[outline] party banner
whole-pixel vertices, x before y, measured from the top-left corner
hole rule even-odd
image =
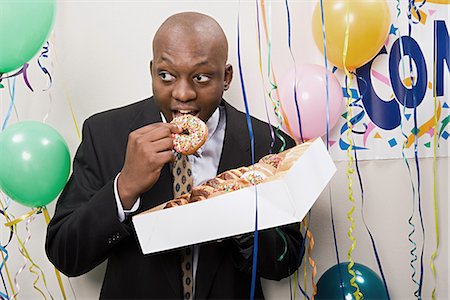
[[[347,150],[350,144],[358,151],[358,159],[395,158],[402,158],[402,153],[407,157],[414,157],[415,150],[420,157],[433,157],[436,144],[438,157],[449,157],[450,117],[449,113],[450,53],[449,20],[450,0],[429,0],[427,1],[405,1],[397,2],[391,22],[388,38],[381,50],[370,62],[356,69],[352,80],[345,85],[345,73],[340,69],[334,68],[334,73],[339,80],[346,100],[351,97],[350,112],[346,109],[328,136],[331,154],[335,160],[347,159]],[[347,134],[347,130],[352,130],[351,143]],[[350,38],[349,43],[358,43]],[[346,123],[350,113],[350,124]],[[396,1],[390,1],[393,6]]]

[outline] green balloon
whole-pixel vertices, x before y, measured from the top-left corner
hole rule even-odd
[[[12,71],[20,67],[31,59],[39,50],[47,38],[53,24],[56,4],[56,0],[0,0],[0,74]]]
[[[17,123],[9,127],[0,134],[0,187],[11,199],[28,207],[40,207],[46,205],[55,199],[64,187],[70,172],[70,155],[68,147],[62,136],[53,128],[43,123],[31,121],[26,121]]]
[[[335,265],[326,271],[320,278],[317,284],[317,294],[314,298],[318,300],[333,299],[346,299],[344,300],[356,299],[353,294],[357,290],[349,284],[352,277],[347,271],[348,262],[339,263],[340,268],[338,269],[338,265]],[[352,269],[355,271],[356,277],[356,283],[364,296],[364,299],[369,300],[383,300],[388,299],[385,287],[381,278],[373,271],[369,268],[359,263],[355,263]],[[341,284],[341,279],[342,277],[342,287]],[[339,273],[339,269],[340,269],[341,275]]]

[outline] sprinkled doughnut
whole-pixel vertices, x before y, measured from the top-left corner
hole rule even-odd
[[[184,114],[176,117],[170,122],[177,125],[182,128],[183,132],[179,134],[173,134],[174,141],[173,143],[175,151],[184,155],[190,155],[194,153],[203,145],[207,138],[208,134],[208,130],[206,125],[203,121],[196,117],[192,115],[188,114]]]

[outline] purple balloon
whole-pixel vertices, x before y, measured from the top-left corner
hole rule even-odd
[[[296,85],[297,101],[301,119],[302,137],[306,140],[322,136],[326,134],[327,127],[326,90],[326,69],[322,66],[310,64],[304,64],[290,70],[279,84],[280,96],[280,101],[286,117],[289,123],[295,139],[300,140],[300,134],[297,110],[294,98],[294,89]],[[328,70],[329,105],[329,121],[328,125],[329,131],[336,124],[342,112],[344,103],[342,89],[336,77]],[[287,130],[286,125],[283,125],[284,130]]]

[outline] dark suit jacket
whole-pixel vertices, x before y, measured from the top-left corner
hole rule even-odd
[[[179,251],[168,251],[144,256],[141,252],[130,220],[119,222],[113,188],[113,180],[123,166],[128,136],[131,131],[151,123],[161,122],[160,111],[151,98],[127,106],[98,114],[88,118],[83,127],[83,140],[74,158],[73,173],[57,203],[55,214],[48,227],[46,249],[50,261],[67,276],[77,276],[87,272],[108,258],[108,263],[100,298],[127,298],[182,299],[182,290]],[[229,299],[248,298],[250,293],[252,260],[251,252],[233,238],[219,242],[206,243],[200,246],[196,283],[196,298],[225,298]],[[258,276],[278,280],[288,276],[297,269],[303,254],[303,239],[297,223],[278,229],[261,231],[259,235]],[[224,143],[218,173],[241,166],[251,164],[250,140],[246,123],[245,115],[223,101],[227,118]],[[141,204],[138,213],[172,199],[172,182],[171,173],[168,165],[162,169],[159,180],[149,191],[141,195]],[[255,159],[257,160],[269,152],[271,140],[268,124],[253,118],[253,127],[255,139]],[[256,288],[256,298],[263,298],[259,277]],[[287,242],[287,254],[282,261],[276,261],[285,250],[284,238]],[[290,146],[294,143],[289,137],[285,136]],[[281,144],[277,144],[273,152],[278,151]]]

